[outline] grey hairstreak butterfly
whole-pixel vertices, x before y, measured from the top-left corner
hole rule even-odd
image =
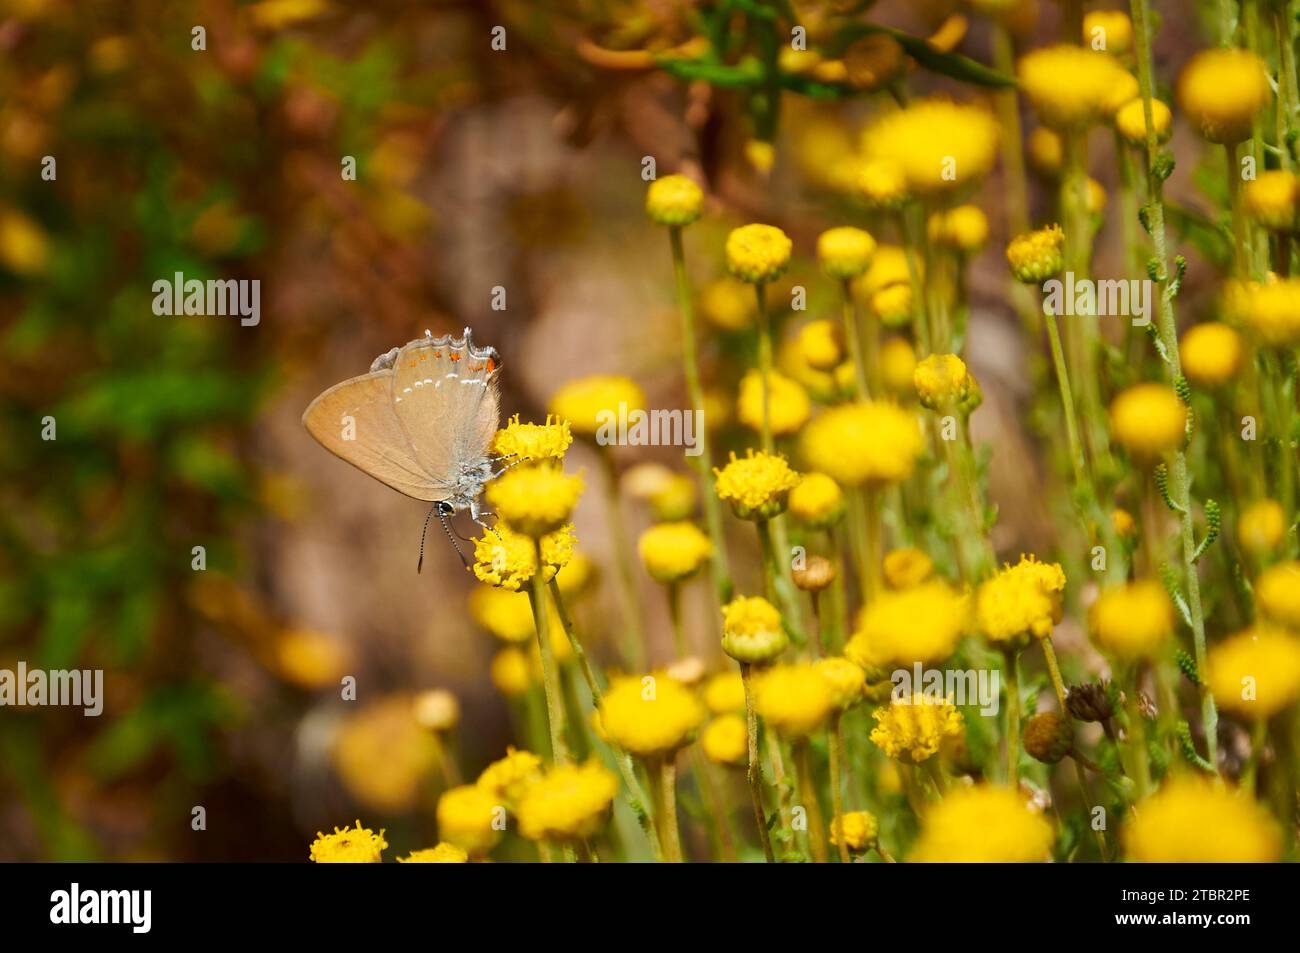
[[[465,509],[482,525],[479,498],[485,484],[494,477],[494,459],[488,452],[499,423],[499,356],[492,347],[475,347],[468,327],[461,338],[426,335],[375,358],[369,373],[343,381],[321,393],[304,412],[303,423],[312,436],[330,452],[392,488],[412,498],[433,503],[424,525],[436,513],[447,530],[446,518]]]

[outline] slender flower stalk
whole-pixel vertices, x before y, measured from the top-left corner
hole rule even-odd
[[[622,494],[617,466],[611,449],[608,445],[597,444],[598,455],[604,472],[604,487],[609,526],[614,545],[621,599],[624,606],[624,636],[622,642],[622,653],[626,664],[633,670],[644,668],[645,644],[641,599],[636,577],[634,556],[624,517]]]
[[[545,564],[543,560],[540,540],[534,540],[537,570],[534,574],[529,596],[535,624],[542,669],[552,761],[556,765],[567,765],[569,758],[565,737],[566,727],[564,713],[564,704],[550,635],[546,593],[543,577]]]
[[[741,669],[745,699],[747,738],[747,776],[759,839],[767,862],[772,864],[775,860],[768,830],[766,813],[763,803],[761,772],[761,764],[759,758],[759,734],[757,714],[754,706],[751,665],[741,662]]]
[[[801,799],[808,818],[808,839],[814,861],[818,863],[828,863],[828,847],[827,834],[812,773],[808,739],[804,738],[794,741],[793,750]]]
[[[847,765],[845,761],[841,713],[836,712],[832,714],[828,730],[828,754],[832,804],[832,830],[842,830],[843,816],[843,790]],[[840,863],[850,863],[850,858],[846,838],[842,835],[837,837]]]
[[[676,804],[676,776],[675,755],[647,759],[646,765],[651,785],[662,860],[666,863],[681,863],[683,858],[678,827]]]

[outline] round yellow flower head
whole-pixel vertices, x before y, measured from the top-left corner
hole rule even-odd
[[[913,394],[913,374],[917,362],[914,350],[909,341],[901,337],[890,337],[882,345],[880,353],[880,365],[881,375],[889,392],[897,396]]]
[[[845,655],[865,669],[937,663],[949,658],[967,627],[969,608],[968,599],[940,579],[896,591],[881,593],[860,612],[857,628],[845,648]]]
[[[1293,705],[1300,696],[1300,639],[1285,630],[1264,624],[1237,634],[1211,648],[1207,662],[1206,682],[1220,707],[1244,718],[1264,722]]]
[[[1265,863],[1279,860],[1283,849],[1283,840],[1279,828],[1268,812],[1244,792],[1234,792],[1203,778],[1184,775],[1171,778],[1158,792],[1139,804],[1124,830],[1124,843],[1131,861],[1156,863]]]
[[[838,522],[845,512],[846,504],[843,492],[837,483],[825,473],[806,473],[789,494],[788,504],[790,513],[801,522],[813,528],[825,528]]]
[[[987,216],[977,205],[965,204],[934,213],[927,223],[928,234],[931,241],[967,255],[972,254],[982,248],[988,239],[989,227]]]
[[[557,766],[527,787],[518,805],[517,814],[521,836],[533,841],[570,842],[594,836],[605,824],[618,789],[618,778],[595,760],[585,764]]]
[[[775,666],[765,670],[754,679],[753,689],[755,709],[768,727],[782,737],[795,739],[804,738],[820,727],[834,708],[834,693],[828,680],[811,664],[801,663]]]
[[[756,311],[756,301],[753,291],[742,282],[730,277],[724,277],[708,283],[701,290],[699,298],[699,311],[706,321],[723,331],[736,331],[746,328],[753,323]]]
[[[723,616],[722,648],[728,656],[743,664],[757,664],[771,661],[779,656],[788,646],[788,636],[784,629],[779,611],[762,597],[741,597],[733,600],[722,608]]]
[[[1285,514],[1282,506],[1276,501],[1269,499],[1263,499],[1249,505],[1242,510],[1238,519],[1237,533],[1239,542],[1244,549],[1256,554],[1265,554],[1275,550],[1285,536],[1286,529]]]
[[[964,724],[962,715],[949,700],[927,700],[920,692],[894,698],[888,707],[877,708],[872,714],[877,723],[870,734],[870,740],[892,758],[909,763],[921,763],[936,754],[946,739],[964,737]]]
[[[1182,110],[1205,139],[1212,142],[1230,144],[1241,141],[1250,135],[1253,119],[1269,101],[1271,92],[1266,65],[1253,53],[1235,47],[1201,51],[1185,66],[1178,82],[1178,97]]]
[[[965,412],[975,409],[970,406],[973,396],[980,393],[975,381],[961,358],[953,354],[932,354],[918,363],[914,371],[913,382],[921,404],[927,408],[938,410],[959,409]]]
[[[502,524],[475,540],[475,562],[471,570],[480,581],[506,590],[517,591],[528,586],[537,569],[536,548],[533,539]],[[544,581],[550,581],[572,558],[576,540],[572,525],[568,524],[542,537],[541,542]]]
[[[873,294],[896,285],[910,285],[910,269],[907,252],[903,247],[892,245],[879,245],[867,270],[852,283],[855,295],[868,302]],[[917,260],[915,264],[919,266],[921,261]]]
[[[1188,417],[1186,406],[1171,388],[1162,384],[1144,383],[1129,387],[1115,398],[1110,407],[1110,423],[1112,435],[1137,459],[1148,462],[1155,460],[1160,456],[1181,446],[1186,438]]]
[[[1140,580],[1103,589],[1090,611],[1090,624],[1098,646],[1122,659],[1155,658],[1173,631],[1174,611],[1170,599],[1160,584],[1151,580]]]
[[[842,843],[853,853],[861,853],[875,847],[878,837],[878,821],[874,815],[866,811],[856,811],[843,814],[841,817],[832,819],[830,834],[832,844],[838,846]]]
[[[357,819],[355,828],[347,827],[340,829],[335,827],[332,834],[318,833],[309,850],[310,861],[317,863],[381,863],[381,852],[388,847],[382,828],[377,834],[368,828],[363,828]]]
[[[350,795],[368,808],[388,814],[406,813],[414,808],[429,772],[436,763],[438,741],[417,723],[411,696],[404,694],[394,694],[382,697],[359,708],[342,723],[331,752],[333,763],[340,779]]]
[[[1086,179],[1085,199],[1086,209],[1090,216],[1102,216],[1106,205],[1107,197],[1104,187],[1096,180],[1090,177]]]
[[[1117,75],[1115,84],[1106,98],[1103,108],[1103,114],[1105,118],[1113,122],[1120,109],[1136,98],[1140,97],[1140,86],[1137,79],[1126,69],[1121,69]]]
[[[594,375],[564,384],[551,398],[550,411],[560,419],[568,422],[573,431],[586,436],[593,436],[619,418],[621,407],[626,415],[635,410],[644,410],[646,403],[644,392],[637,384],[628,378],[615,375]]]
[[[565,421],[553,420],[552,416],[548,414],[545,424],[521,423],[517,413],[510,420],[505,428],[497,431],[490,448],[492,453],[511,458],[511,462],[537,462],[546,460],[561,461],[573,440],[569,423]]]
[[[526,693],[533,683],[532,668],[527,655],[517,648],[505,648],[496,653],[491,661],[489,673],[494,686],[506,697],[517,697]]]
[[[746,721],[742,715],[730,713],[718,716],[707,724],[701,733],[701,745],[706,757],[714,763],[733,766],[747,763],[748,754]]]
[[[769,421],[772,433],[777,436],[785,436],[795,432],[806,423],[811,413],[812,405],[807,393],[799,383],[775,371],[771,371],[768,376]],[[737,405],[737,416],[741,423],[756,431],[761,431],[763,424],[763,374],[757,370],[749,370],[741,380]]]
[[[1242,346],[1238,333],[1228,325],[1217,322],[1206,322],[1193,327],[1184,334],[1180,343],[1180,354],[1183,373],[1194,385],[1210,390],[1221,387],[1235,377],[1242,361]]]
[[[933,562],[926,553],[916,547],[908,547],[890,551],[883,559],[883,573],[886,583],[893,589],[900,590],[916,586],[928,579],[933,570]]]
[[[436,818],[441,839],[460,847],[472,855],[483,855],[492,849],[502,837],[504,808],[500,799],[492,793],[475,785],[466,785],[449,789],[442,794],[437,803]]]
[[[726,241],[725,252],[728,270],[734,277],[751,284],[765,284],[774,280],[784,273],[789,264],[792,250],[792,242],[782,230],[773,226],[761,224],[750,224],[733,230]]]
[[[1032,810],[1018,791],[989,785],[979,785],[955,790],[930,807],[922,818],[922,830],[909,859],[915,862],[993,863],[1022,863],[1047,861],[1054,838],[1052,827],[1042,816]]]
[[[272,648],[276,672],[289,683],[310,690],[317,690],[328,684],[337,684],[339,679],[352,669],[354,655],[347,644],[338,639],[310,629],[293,628],[282,631],[276,638]]]
[[[695,574],[712,555],[713,547],[709,537],[689,521],[655,524],[641,535],[638,545],[639,552],[648,572],[656,581],[667,584],[681,581]]]
[[[450,730],[460,721],[460,705],[455,695],[446,689],[435,689],[416,694],[413,705],[416,722],[425,729],[436,732],[444,732]]]
[[[1122,137],[1133,146],[1145,148],[1147,132],[1144,101],[1139,97],[1128,101],[1118,109],[1115,115],[1115,125]],[[1172,132],[1172,113],[1168,106],[1161,101],[1153,99],[1151,104],[1152,114],[1152,123],[1156,133],[1157,142],[1162,143],[1168,141]]]
[[[700,186],[684,175],[672,174],[657,179],[651,183],[647,191],[645,209],[650,220],[659,225],[680,228],[695,222],[702,214],[704,196]]]
[[[1300,279],[1288,278],[1272,280],[1265,283],[1251,282],[1230,282],[1225,290],[1225,310],[1234,318],[1253,332],[1263,343],[1276,347],[1290,347],[1300,343]]]
[[[475,621],[492,635],[506,642],[515,643],[526,642],[535,636],[535,624],[528,595],[523,591],[515,591],[487,586],[480,586],[471,593],[469,599],[470,612]],[[558,625],[558,618],[551,609],[552,632]]]
[[[705,718],[705,710],[693,693],[678,682],[665,676],[646,675],[639,678],[625,677],[615,682],[604,696],[599,708],[602,729],[611,743],[637,757],[649,758],[669,755],[688,743]]]
[[[1131,513],[1121,508],[1115,508],[1110,515],[1112,527],[1117,536],[1125,539],[1130,538],[1134,535],[1136,528],[1136,523]]]
[[[864,273],[868,267],[876,246],[874,238],[862,229],[846,226],[829,229],[821,233],[817,241],[817,256],[823,272],[832,279],[848,280]]]
[[[1300,562],[1292,560],[1276,564],[1263,572],[1256,581],[1254,589],[1258,612],[1266,618],[1295,631],[1300,631]]]
[[[1021,90],[1030,101],[1041,122],[1055,129],[1082,128],[1108,118],[1114,111],[1113,99],[1117,85],[1129,74],[1112,55],[1072,44],[1060,44],[1032,50],[1017,62],[1017,76]]]
[[[1065,234],[1059,225],[1052,224],[1043,228],[1015,237],[1007,246],[1006,255],[1013,274],[1019,282],[1029,284],[1040,284],[1060,272],[1063,265],[1062,253]]]
[[[554,533],[568,523],[583,488],[582,478],[565,474],[557,467],[546,464],[512,468],[487,486],[485,496],[491,508],[510,529],[527,536],[538,539]]]
[[[703,695],[705,705],[713,715],[742,712],[745,708],[745,700],[743,679],[739,671],[728,671],[712,675],[705,685]]]
[[[869,207],[878,210],[886,210],[898,208],[907,197],[907,185],[902,164],[891,158],[878,158],[873,160],[860,161],[856,165],[853,180],[854,189]]]
[[[864,670],[854,662],[846,658],[835,656],[820,659],[813,663],[815,669],[826,681],[830,688],[833,707],[842,711],[852,706],[862,699],[866,678]]]
[[[1083,24],[1083,43],[1093,49],[1108,52],[1117,56],[1128,52],[1132,48],[1133,30],[1131,19],[1124,12],[1115,10],[1096,10],[1085,13]]]
[[[869,306],[870,310],[884,326],[892,328],[901,328],[912,320],[914,295],[912,287],[908,284],[894,284],[877,291],[870,296]]]
[[[1023,556],[1016,566],[1008,566],[980,585],[975,602],[976,627],[993,643],[1009,643],[1029,636],[1048,638],[1061,617],[1065,575],[1059,564],[1038,562],[1033,556]]]
[[[937,99],[916,101],[901,109],[883,115],[863,132],[863,152],[868,160],[893,162],[900,168],[908,191],[917,196],[939,196],[961,188],[984,177],[992,168],[998,152],[998,125],[989,113],[980,108]]]
[[[880,488],[900,482],[910,475],[924,444],[917,416],[893,404],[879,401],[868,401],[844,405],[826,410],[808,424],[802,436],[802,452],[813,468],[828,475],[842,486],[866,486]]]
[[[530,752],[509,747],[504,757],[490,764],[480,775],[476,782],[477,786],[487,792],[498,802],[509,805],[517,802],[529,786],[542,776],[542,758]]]
[[[730,456],[730,461],[722,470],[714,469],[718,497],[731,505],[733,511],[740,519],[767,520],[785,511],[789,493],[799,482],[799,475],[790,468],[784,457],[750,449],[744,458],[737,458],[733,452]]]
[[[1262,172],[1254,179],[1243,184],[1241,194],[1242,205],[1249,217],[1263,227],[1278,232],[1295,232],[1297,223],[1297,206],[1300,201],[1300,177],[1287,170],[1271,170]]]
[[[803,358],[810,367],[822,371],[832,370],[844,360],[843,334],[840,323],[827,319],[817,319],[806,324],[799,330],[798,343]]]
[[[33,276],[41,274],[46,270],[50,256],[50,243],[45,231],[37,222],[18,211],[9,209],[0,209],[0,265],[19,276]]]
[[[743,149],[746,160],[755,171],[764,177],[769,175],[775,163],[775,148],[773,142],[756,139],[749,139],[744,145]]]
[[[452,844],[442,841],[433,848],[412,851],[405,858],[397,858],[397,863],[468,863],[468,855],[466,851]]]
[[[1042,175],[1053,179],[1060,173],[1063,163],[1064,146],[1061,136],[1051,129],[1041,126],[1036,128],[1030,133],[1027,144],[1028,155],[1031,166]]]

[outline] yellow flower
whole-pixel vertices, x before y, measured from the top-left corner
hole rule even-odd
[[[1264,343],[1276,347],[1290,347],[1300,342],[1300,279],[1289,278],[1273,280],[1266,283],[1248,282],[1233,282],[1228,284],[1225,293],[1225,311],[1256,334]]]
[[[747,727],[744,716],[732,713],[719,715],[707,724],[701,734],[701,745],[705,755],[711,762],[727,765],[738,765],[746,763],[748,758]]]
[[[908,191],[919,196],[936,196],[958,189],[987,175],[996,160],[998,148],[998,125],[990,114],[981,108],[934,99],[917,101],[901,109],[883,115],[863,132],[863,152],[868,161],[891,161],[901,169]]]
[[[639,552],[649,574],[660,583],[675,583],[694,575],[712,555],[713,547],[709,537],[689,521],[655,524],[641,535],[638,546]]]
[[[900,206],[907,195],[907,185],[902,164],[890,157],[856,162],[852,182],[854,189],[870,208],[880,210],[891,209]]]
[[[888,390],[895,395],[911,394],[913,390],[913,374],[917,362],[912,345],[903,337],[890,337],[882,345],[880,355],[880,365],[881,375]]]
[[[450,731],[460,720],[460,705],[455,695],[446,689],[434,689],[418,693],[414,698],[413,709],[416,721],[421,727],[429,731],[440,732]]]
[[[741,663],[755,664],[770,661],[780,655],[788,645],[788,636],[783,627],[779,611],[763,598],[741,596],[722,607],[723,627],[722,646],[727,655]]]
[[[49,256],[49,242],[45,232],[37,223],[20,212],[13,210],[0,210],[0,266],[18,275],[28,277],[43,273],[47,267]]]
[[[1114,10],[1096,10],[1085,13],[1083,24],[1083,43],[1091,48],[1105,51],[1117,55],[1121,55],[1129,51],[1132,45],[1133,31],[1131,20],[1125,12]]]
[[[486,854],[502,837],[504,808],[499,798],[490,792],[475,785],[465,785],[449,789],[440,796],[436,810],[437,823],[441,839],[476,855]]]
[[[917,662],[924,664],[938,663],[951,655],[967,626],[969,608],[968,599],[940,579],[898,591],[881,593],[859,613],[857,629],[845,648],[845,655],[865,669],[880,668],[891,665],[910,666]]]
[[[1149,580],[1140,580],[1104,589],[1090,610],[1090,621],[1095,639],[1100,647],[1123,659],[1153,658],[1157,655],[1172,632],[1174,623],[1173,607],[1165,591],[1159,583]]]
[[[618,420],[621,406],[629,414],[635,410],[644,410],[646,403],[644,392],[637,384],[628,378],[614,375],[594,375],[567,383],[555,393],[550,402],[550,412],[569,423],[573,431],[588,436],[595,435],[612,420]]]
[[[1231,791],[1207,779],[1185,775],[1172,777],[1158,792],[1139,804],[1124,830],[1124,842],[1131,859],[1138,862],[1165,863],[1266,863],[1278,860],[1282,854],[1283,842],[1280,830],[1268,812],[1246,794]]]
[[[796,739],[805,737],[820,727],[834,708],[835,697],[829,681],[810,663],[773,666],[757,675],[753,682],[754,707],[769,728],[783,737]]]
[[[755,139],[749,139],[744,145],[743,149],[746,159],[754,170],[764,177],[769,175],[774,165],[775,159],[775,149],[772,142]]]
[[[1273,231],[1290,232],[1296,229],[1297,205],[1300,201],[1300,177],[1287,170],[1272,170],[1262,172],[1254,179],[1243,184],[1241,195],[1242,206],[1250,217],[1260,225]]]
[[[944,410],[959,407],[964,411],[973,393],[978,393],[978,386],[961,358],[953,354],[932,354],[918,363],[913,373],[913,382],[921,404],[930,409]]]
[[[875,239],[864,230],[848,226],[829,229],[821,233],[817,241],[817,256],[823,272],[831,279],[846,280],[859,276],[866,271],[876,247]]]
[[[542,773],[542,759],[531,752],[508,747],[504,757],[490,764],[480,775],[476,782],[477,786],[501,803],[512,804],[518,801],[529,785],[540,778]]]
[[[918,269],[918,277],[924,277],[918,260],[909,265],[907,251],[899,246],[889,245],[880,245],[872,258],[869,268],[852,283],[854,295],[866,306],[871,306],[877,295],[897,287],[911,288],[911,268],[915,265]]]
[[[878,838],[878,822],[875,816],[866,811],[856,811],[843,814],[840,818],[832,819],[830,833],[831,843],[837,846],[842,843],[853,853],[865,852],[875,846]]]
[[[1017,62],[1017,76],[1021,90],[1030,101],[1041,122],[1055,129],[1082,128],[1107,118],[1114,110],[1113,98],[1116,88],[1129,74],[1112,55],[1072,44],[1060,44],[1032,50]]]
[[[1206,682],[1220,707],[1243,717],[1256,720],[1268,720],[1293,704],[1300,695],[1300,639],[1283,629],[1262,625],[1243,631],[1212,647],[1207,662]]]
[[[1287,561],[1275,565],[1264,571],[1257,579],[1255,585],[1255,596],[1258,610],[1264,617],[1294,630],[1300,630],[1300,561]]]
[[[1257,554],[1269,553],[1281,543],[1286,531],[1285,513],[1281,505],[1276,501],[1269,499],[1263,499],[1251,504],[1243,509],[1238,518],[1238,539],[1243,548]]]
[[[1059,174],[1063,163],[1063,142],[1059,134],[1048,128],[1039,126],[1030,133],[1027,144],[1027,148],[1030,164],[1042,175],[1053,178]]]
[[[927,810],[922,819],[922,830],[909,859],[918,862],[997,863],[1039,862],[1047,859],[1054,837],[1051,825],[1040,815],[1031,810],[1018,791],[989,785],[979,785],[969,788],[954,790]]]
[[[734,277],[751,284],[766,284],[778,278],[788,267],[793,244],[783,231],[773,226],[758,224],[750,224],[733,230],[726,241],[725,252],[728,270]]]
[[[437,741],[417,723],[411,696],[402,694],[382,697],[362,707],[344,721],[338,733],[332,752],[332,761],[345,788],[360,803],[371,809],[388,814],[400,814],[412,809],[419,799],[421,789],[437,759]]]
[[[705,705],[714,716],[729,713],[743,712],[745,708],[745,697],[742,675],[737,671],[729,671],[712,675],[705,685],[703,694]]]
[[[452,844],[442,841],[433,848],[413,851],[404,858],[397,858],[397,863],[468,863],[468,855],[466,851]]]
[[[919,692],[892,700],[888,707],[877,708],[872,714],[877,723],[870,734],[870,740],[893,759],[912,763],[921,763],[936,754],[946,739],[963,737],[964,723],[961,714],[951,702],[928,700]]]
[[[799,330],[798,343],[803,358],[810,367],[820,371],[831,371],[843,361],[844,353],[841,325],[837,322],[827,319],[817,319],[806,324]]]
[[[537,562],[534,540],[505,526],[500,525],[475,540],[475,562],[472,568],[475,575],[480,581],[506,590],[517,591],[528,586],[536,571]],[[543,579],[549,582],[572,558],[576,538],[570,523],[542,537]]]
[[[695,182],[683,175],[673,174],[652,181],[647,191],[645,207],[648,217],[656,224],[671,227],[681,227],[691,224],[699,218],[703,210],[703,192]]]
[[[1145,149],[1147,128],[1146,124],[1144,100],[1139,97],[1128,101],[1118,109],[1115,115],[1115,125],[1122,137],[1131,144]],[[1156,133],[1157,142],[1162,143],[1168,141],[1172,131],[1172,112],[1166,104],[1159,100],[1153,99],[1151,103],[1152,123]]]
[[[924,444],[917,417],[893,404],[879,401],[866,401],[828,409],[808,424],[802,436],[802,452],[813,468],[828,475],[842,486],[866,486],[880,488],[902,481],[910,475]]]
[[[900,590],[919,585],[927,579],[933,570],[933,562],[926,553],[916,547],[908,547],[890,551],[883,559],[883,574],[886,582],[893,589]]]
[[[1201,51],[1185,66],[1178,82],[1178,98],[1183,111],[1205,139],[1217,143],[1235,143],[1249,137],[1254,116],[1269,102],[1271,93],[1266,66],[1255,54],[1235,47]]]
[[[1006,256],[1016,280],[1028,284],[1040,284],[1060,272],[1062,267],[1063,231],[1059,225],[1052,224],[1042,228],[1013,238],[1006,248]]]
[[[489,673],[494,686],[507,697],[515,697],[525,694],[533,683],[532,670],[527,654],[516,648],[505,648],[496,653],[491,661]]]
[[[1233,328],[1218,322],[1206,322],[1193,327],[1184,334],[1180,343],[1181,364],[1183,372],[1191,382],[1205,389],[1215,389],[1225,384],[1237,374],[1242,358],[1242,348],[1239,335]]]
[[[699,303],[700,313],[708,322],[725,331],[738,331],[752,324],[755,316],[756,300],[753,291],[742,282],[730,277],[724,277],[708,283],[700,290]]]
[[[1110,423],[1112,435],[1135,457],[1144,461],[1150,461],[1181,446],[1185,440],[1188,420],[1186,406],[1172,389],[1162,384],[1144,383],[1129,387],[1115,398],[1110,407]]]
[[[975,611],[977,627],[993,643],[1005,643],[1030,635],[1041,638],[1050,636],[1055,625],[1060,621],[1065,577],[1059,564],[1038,562],[1033,556],[1022,556],[1020,564],[1006,567],[980,586],[976,598]]]
[[[341,829],[335,827],[333,834],[318,833],[316,839],[310,846],[309,852],[310,860],[317,863],[381,863],[381,851],[388,847],[382,828],[377,834],[368,828],[363,828],[357,819],[355,829],[348,827]]]
[[[806,423],[811,413],[811,402],[804,388],[797,382],[775,371],[771,371],[768,376],[769,425],[774,436],[785,436],[795,432]],[[759,370],[749,370],[742,379],[737,404],[737,415],[740,422],[756,431],[761,431],[763,424],[763,376]]]
[[[490,448],[492,453],[511,458],[511,462],[536,462],[546,460],[560,461],[573,440],[568,421],[553,420],[548,414],[545,424],[521,423],[517,413],[509,421],[506,427],[497,431]]]
[[[335,684],[350,669],[354,656],[348,645],[336,638],[308,629],[289,629],[280,633],[273,644],[272,649],[276,672],[289,683],[311,690],[319,689],[328,684]]]
[[[814,528],[824,528],[837,522],[845,512],[846,505],[843,491],[833,479],[824,473],[806,473],[790,492],[788,502],[790,513],[798,520]]]
[[[939,245],[946,246],[967,255],[974,253],[984,246],[989,234],[989,225],[985,213],[977,205],[965,204],[934,213],[927,223],[928,234],[931,241]]]
[[[546,465],[513,468],[489,484],[485,492],[486,500],[497,515],[511,529],[536,539],[554,533],[570,521],[575,506],[583,488],[582,478],[564,474],[558,467]]]
[[[476,622],[494,636],[504,641],[515,643],[528,641],[535,636],[535,623],[527,591],[513,591],[487,586],[480,586],[470,593],[469,602],[470,613]],[[551,625],[550,631],[556,631],[559,625],[558,618],[552,606],[549,618]]]
[[[605,694],[599,708],[602,730],[611,743],[635,756],[649,758],[669,755],[688,743],[705,718],[705,710],[692,692],[673,679],[665,676],[646,675],[642,677],[625,677],[616,681]]]
[[[750,449],[744,458],[737,458],[733,452],[727,465],[722,470],[714,469],[717,495],[722,501],[728,502],[739,519],[769,519],[785,510],[789,492],[799,483],[799,475],[790,468],[784,457]]]
[[[820,659],[813,663],[815,670],[827,683],[831,690],[833,708],[844,710],[861,700],[866,678],[864,670],[856,663],[844,657],[833,656]]]
[[[1115,508],[1110,515],[1112,527],[1115,533],[1122,538],[1132,537],[1137,527],[1134,518],[1128,511],[1121,508]]]
[[[605,824],[618,789],[617,777],[595,760],[582,765],[556,766],[541,779],[529,785],[518,805],[517,813],[520,833],[527,839],[563,842],[583,839],[595,835]]]

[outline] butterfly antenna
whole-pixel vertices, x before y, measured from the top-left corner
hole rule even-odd
[[[438,514],[445,532],[452,544],[457,554],[460,558],[465,568],[469,568],[469,562],[460,548],[444,514],[440,510]]]
[[[439,505],[435,502],[427,515],[423,526],[420,544],[419,558],[417,564],[417,574],[421,572],[425,545],[425,539],[429,522]]]

